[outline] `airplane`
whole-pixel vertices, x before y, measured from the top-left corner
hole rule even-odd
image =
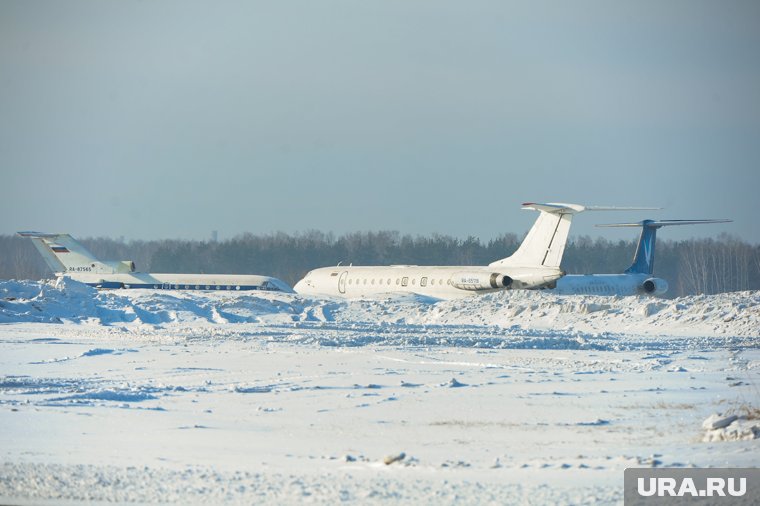
[[[161,274],[136,271],[134,261],[100,261],[69,234],[45,233],[25,231],[16,233],[22,237],[29,237],[48,265],[57,277],[66,277],[100,289],[139,289],[206,290],[217,290],[232,291],[253,290],[276,291],[293,293],[292,289],[284,282],[276,278],[257,275],[203,274]]]
[[[307,295],[327,295],[351,298],[390,293],[411,293],[443,299],[456,298],[510,289],[529,289],[553,286],[565,273],[561,270],[560,265],[573,215],[586,210],[637,210],[654,208],[604,207],[557,203],[524,203],[522,209],[539,211],[539,215],[518,249],[510,256],[493,262],[486,266],[428,266],[406,265],[374,266],[345,266],[325,267],[312,270],[294,286],[296,293]]]
[[[664,295],[668,289],[668,281],[653,276],[656,232],[659,228],[666,226],[700,224],[723,223],[733,221],[724,219],[712,219],[710,220],[644,220],[640,222],[596,225],[600,227],[638,227],[642,228],[632,265],[620,274],[603,274],[567,275],[560,279],[550,291],[557,294],[571,294],[634,295],[639,294],[657,296]]]

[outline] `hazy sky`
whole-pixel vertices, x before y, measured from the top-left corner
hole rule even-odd
[[[139,238],[207,238],[218,229],[220,240],[244,232],[393,230],[491,238],[505,232],[524,233],[536,216],[519,208],[522,201],[661,206],[665,211],[579,215],[571,233],[633,239],[633,230],[593,229],[592,224],[622,220],[732,218],[734,224],[668,229],[662,237],[714,236],[725,231],[760,243],[760,1],[567,1],[544,2],[397,0],[189,2],[147,1],[5,1],[0,2],[0,234],[29,229],[92,236]]]

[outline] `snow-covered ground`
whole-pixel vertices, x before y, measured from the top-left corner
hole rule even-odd
[[[92,501],[211,503],[262,503],[409,502],[427,504],[565,504],[622,502],[623,470],[627,467],[656,466],[740,467],[760,465],[760,291],[664,300],[640,297],[558,296],[548,293],[511,291],[450,302],[404,296],[351,301],[272,293],[227,293],[127,291],[99,292],[80,284],[4,281],[0,291],[0,504]]]

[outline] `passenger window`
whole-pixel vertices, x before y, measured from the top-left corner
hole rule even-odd
[[[363,281],[363,284],[365,285],[367,284],[367,280],[366,277]]]
[[[391,280],[389,277],[387,280],[387,285],[390,285],[391,284]]]
[[[396,285],[400,285],[400,278],[397,278],[396,281]]]
[[[408,277],[403,277],[401,280],[401,285],[404,287],[408,286]]]
[[[416,283],[416,278],[413,278],[412,281],[412,285],[415,285]]]

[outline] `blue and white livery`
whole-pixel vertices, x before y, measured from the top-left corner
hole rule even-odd
[[[665,294],[668,289],[668,281],[653,276],[655,253],[656,232],[660,228],[666,226],[700,224],[722,223],[732,221],[724,219],[714,219],[710,220],[644,220],[640,222],[599,225],[601,227],[638,227],[642,228],[632,265],[620,274],[566,275],[557,282],[552,292],[560,294],[634,295],[638,294],[659,296]]]
[[[241,291],[246,290],[257,290],[276,291],[292,293],[292,289],[284,282],[276,278],[257,275],[148,273],[136,271],[134,261],[100,261],[82,245],[67,234],[31,232],[18,232],[19,236],[30,238],[48,265],[57,277],[66,277],[101,289],[139,289],[208,290]]]

